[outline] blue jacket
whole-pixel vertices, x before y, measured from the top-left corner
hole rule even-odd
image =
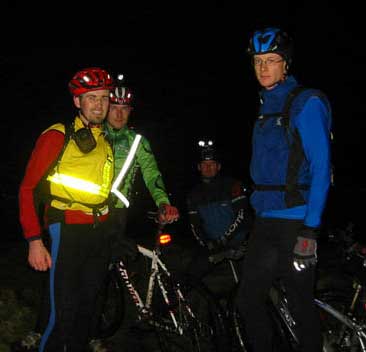
[[[321,224],[321,217],[325,206],[331,178],[330,145],[331,111],[327,99],[323,96],[312,95],[313,91],[309,89],[301,93],[293,102],[290,112],[290,129],[298,131],[305,157],[298,172],[298,184],[309,185],[309,190],[301,191],[306,204],[288,208],[286,205],[283,191],[255,191],[251,197],[251,203],[256,212],[257,216],[264,217],[304,220],[305,226],[316,227]],[[254,127],[252,145],[252,157],[250,167],[251,176],[255,184],[262,185],[281,185],[286,184],[286,177],[288,169],[288,159],[292,137],[286,131],[279,117],[275,116],[264,120],[258,119]],[[281,112],[288,94],[298,84],[293,76],[289,76],[286,80],[270,90],[261,90],[261,97],[260,115]]]
[[[187,201],[187,205],[190,223],[192,231],[197,240],[204,244],[208,241],[218,239],[225,235],[229,235],[232,239],[234,244],[243,240],[247,234],[251,225],[251,212],[248,200],[241,182],[230,177],[225,177],[217,176],[214,178],[205,180],[200,183],[188,194]]]

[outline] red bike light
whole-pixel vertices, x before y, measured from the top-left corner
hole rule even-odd
[[[171,236],[172,235],[164,233],[166,234],[160,234],[159,238],[159,242],[161,245],[165,245],[171,242]]]

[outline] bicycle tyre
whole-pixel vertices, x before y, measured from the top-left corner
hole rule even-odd
[[[274,351],[285,352],[295,352],[299,350],[299,346],[293,340],[289,331],[287,331],[288,327],[284,323],[281,317],[279,317],[277,312],[274,306],[270,303],[268,303],[268,313],[270,317],[274,333],[273,336],[273,345]],[[247,352],[251,350],[249,344],[249,340],[245,330],[245,325],[243,320],[236,308],[230,308],[232,309],[229,313],[229,318],[231,325],[231,334],[232,338],[231,345],[231,352]]]
[[[232,306],[228,309],[228,314],[230,325],[230,332],[231,332],[230,336],[232,337],[231,341],[230,350],[232,352],[248,352],[249,350],[248,343],[248,339],[246,333],[245,334],[244,322],[239,313],[237,309]]]
[[[348,327],[342,322],[329,312],[318,306],[320,317],[321,328],[323,339],[323,352],[340,352],[338,351],[357,352],[362,351],[361,347],[353,330]],[[334,308],[341,313],[347,315],[347,311],[351,304],[352,293],[345,291],[329,291],[326,290],[318,292],[317,297],[322,301]]]
[[[103,283],[98,295],[97,302],[97,317],[96,328],[94,338],[99,339],[107,338],[113,336],[117,331],[121,325],[124,318],[125,312],[124,285],[120,277],[118,270],[113,266],[109,271]]]
[[[224,351],[227,343],[225,322],[219,306],[212,295],[202,286],[196,286],[187,290],[183,290],[184,301],[178,297],[177,288],[181,288],[173,283],[167,285],[170,301],[175,305],[174,311],[179,320],[180,324],[183,328],[182,334],[178,334],[163,328],[156,330],[160,348],[162,352],[213,352]],[[160,309],[159,314],[164,313],[164,309]],[[163,320],[167,321],[170,319],[165,316]]]
[[[275,351],[284,352],[295,352],[300,351],[300,348],[294,327],[289,326],[285,315],[291,313],[288,311],[284,314],[278,311],[278,310],[274,303],[269,299],[268,305],[268,309],[272,324],[273,324],[273,347]]]

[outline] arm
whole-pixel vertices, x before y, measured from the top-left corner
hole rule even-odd
[[[311,179],[307,209],[304,221],[304,225],[310,227],[318,227],[321,222],[321,217],[324,209],[331,180],[330,147],[330,137],[331,117],[328,109],[320,98],[316,97],[311,97],[305,105],[303,110],[298,117],[298,128],[301,138],[304,150],[305,156],[309,163]]]
[[[37,186],[47,172],[62,148],[64,139],[63,133],[54,130],[50,130],[39,137],[27,165],[25,175],[21,183],[19,193],[19,206],[20,222],[22,226],[24,237],[28,240],[39,239],[42,231],[36,207],[34,193]]]
[[[309,195],[306,212],[304,220],[304,226],[299,233],[297,239],[294,249],[294,266],[297,271],[301,271],[317,263],[317,240],[318,228],[321,222],[321,218],[325,207],[328,192],[331,181],[330,146],[330,137],[331,117],[330,112],[321,99],[317,97],[312,97],[305,105],[303,110],[298,117],[298,130],[300,134],[306,159],[308,160],[311,177]]]
[[[50,130],[39,137],[26,168],[25,175],[21,183],[19,193],[19,211],[20,221],[23,231],[23,236],[29,243],[29,251],[28,260],[30,265],[37,270],[47,270],[51,264],[51,258],[41,239],[42,230],[35,202],[34,195],[35,190],[38,184],[47,172],[62,148],[64,140],[64,134],[54,130]]]
[[[170,205],[169,197],[168,197],[161,173],[159,169],[155,158],[153,154],[149,143],[146,138],[143,138],[140,147],[138,151],[137,158],[139,164],[141,168],[141,172],[145,183],[151,195],[160,211],[159,210],[160,215],[159,218],[161,222],[171,223],[179,218],[179,213],[177,208]]]
[[[146,138],[143,138],[139,147],[137,154],[137,160],[141,168],[142,177],[143,177],[145,184],[149,191],[155,203],[158,207],[162,204],[170,204],[169,198],[163,181],[162,175],[159,169],[155,158],[151,149],[150,144]]]
[[[245,194],[243,185],[238,181],[234,181],[231,187],[231,198],[232,206],[235,216],[233,223],[231,224],[225,232],[221,240],[225,244],[235,237],[239,233],[243,233],[244,231],[246,237],[248,236],[252,223],[252,216],[247,195]]]

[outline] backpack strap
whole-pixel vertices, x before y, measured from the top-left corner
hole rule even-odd
[[[282,111],[269,114],[263,114],[261,117],[262,121],[275,116],[281,117],[282,126],[285,128],[287,141],[290,147],[286,179],[286,184],[282,185],[255,185],[254,188],[259,191],[281,191],[285,192],[285,202],[287,207],[292,207],[305,204],[305,201],[300,191],[309,189],[309,185],[297,184],[298,172],[300,167],[305,157],[300,136],[297,129],[293,130],[290,127],[290,113],[294,100],[304,91],[309,89],[303,86],[298,85],[289,92],[286,98]]]
[[[50,202],[51,199],[50,194],[50,190],[49,183],[47,180],[47,178],[50,173],[59,162],[63,155],[65,151],[67,145],[72,136],[74,128],[74,123],[64,124],[65,132],[60,131],[60,129],[53,129],[51,126],[50,130],[56,130],[64,134],[64,143],[62,148],[56,159],[51,163],[46,172],[40,180],[36,186],[33,193],[35,208],[38,214],[39,218],[43,218],[44,209],[44,205]]]

